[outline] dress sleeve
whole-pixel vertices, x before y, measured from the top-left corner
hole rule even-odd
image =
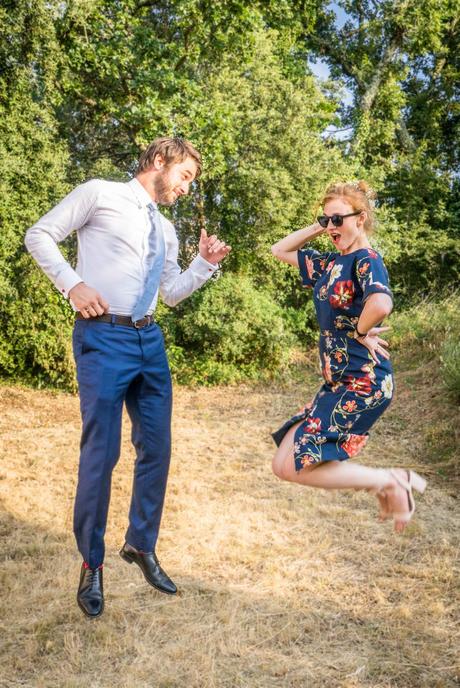
[[[329,253],[320,253],[313,249],[298,249],[298,262],[302,280],[302,285],[306,287],[313,287],[324,272],[331,256]]]
[[[361,256],[357,259],[355,265],[356,277],[363,294],[363,304],[372,293],[383,293],[393,298],[392,292],[389,285],[389,280],[388,273],[382,258],[377,252],[372,249],[367,249],[367,255]]]

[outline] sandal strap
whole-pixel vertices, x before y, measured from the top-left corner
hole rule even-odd
[[[394,512],[392,517],[396,520],[408,522],[411,518],[415,510],[415,502],[412,491],[411,478],[411,471],[406,471],[409,479],[406,481],[397,473],[395,469],[391,469],[390,473],[399,485],[406,491],[408,502],[409,509],[405,512]]]

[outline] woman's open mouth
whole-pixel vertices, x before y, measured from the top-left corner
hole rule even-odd
[[[331,240],[335,243],[336,243],[340,240],[341,234],[336,232],[331,232],[330,235]]]

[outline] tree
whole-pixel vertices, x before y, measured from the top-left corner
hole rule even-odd
[[[358,159],[379,188],[381,202],[388,207],[399,224],[399,257],[394,266],[401,293],[407,298],[412,293],[428,292],[435,287],[457,283],[459,276],[458,221],[452,210],[456,203],[455,190],[459,172],[459,16],[457,0],[432,0],[422,3],[412,0],[376,3],[371,0],[347,0],[337,4],[347,13],[347,20],[340,29],[336,28],[334,11],[329,10],[319,14],[314,32],[304,32],[303,40],[315,53],[328,61],[334,77],[344,82],[353,94],[353,104],[341,110],[342,126],[350,126],[351,136],[345,147],[347,157]],[[428,248],[427,261],[422,260]]]
[[[56,98],[54,77],[61,55],[55,38],[50,4],[43,2],[36,2],[32,13],[28,2],[18,1],[0,9],[0,63],[4,66],[0,75],[0,226],[0,289],[1,293],[0,326],[0,371],[5,375],[21,377],[38,381],[69,384],[73,378],[70,366],[68,311],[66,305],[26,255],[23,242],[26,229],[57,200],[65,194],[67,187],[65,179],[68,156],[66,146],[59,138],[54,113]]]

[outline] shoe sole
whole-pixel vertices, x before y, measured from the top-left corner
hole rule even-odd
[[[119,552],[120,557],[126,562],[130,564],[135,563],[141,571],[144,578],[149,585],[157,590],[162,593],[168,595],[173,596],[177,594],[177,590],[174,592],[170,592],[163,589],[159,587],[150,581],[145,574],[142,568],[135,559],[131,558],[130,554],[126,552],[122,551]]]

